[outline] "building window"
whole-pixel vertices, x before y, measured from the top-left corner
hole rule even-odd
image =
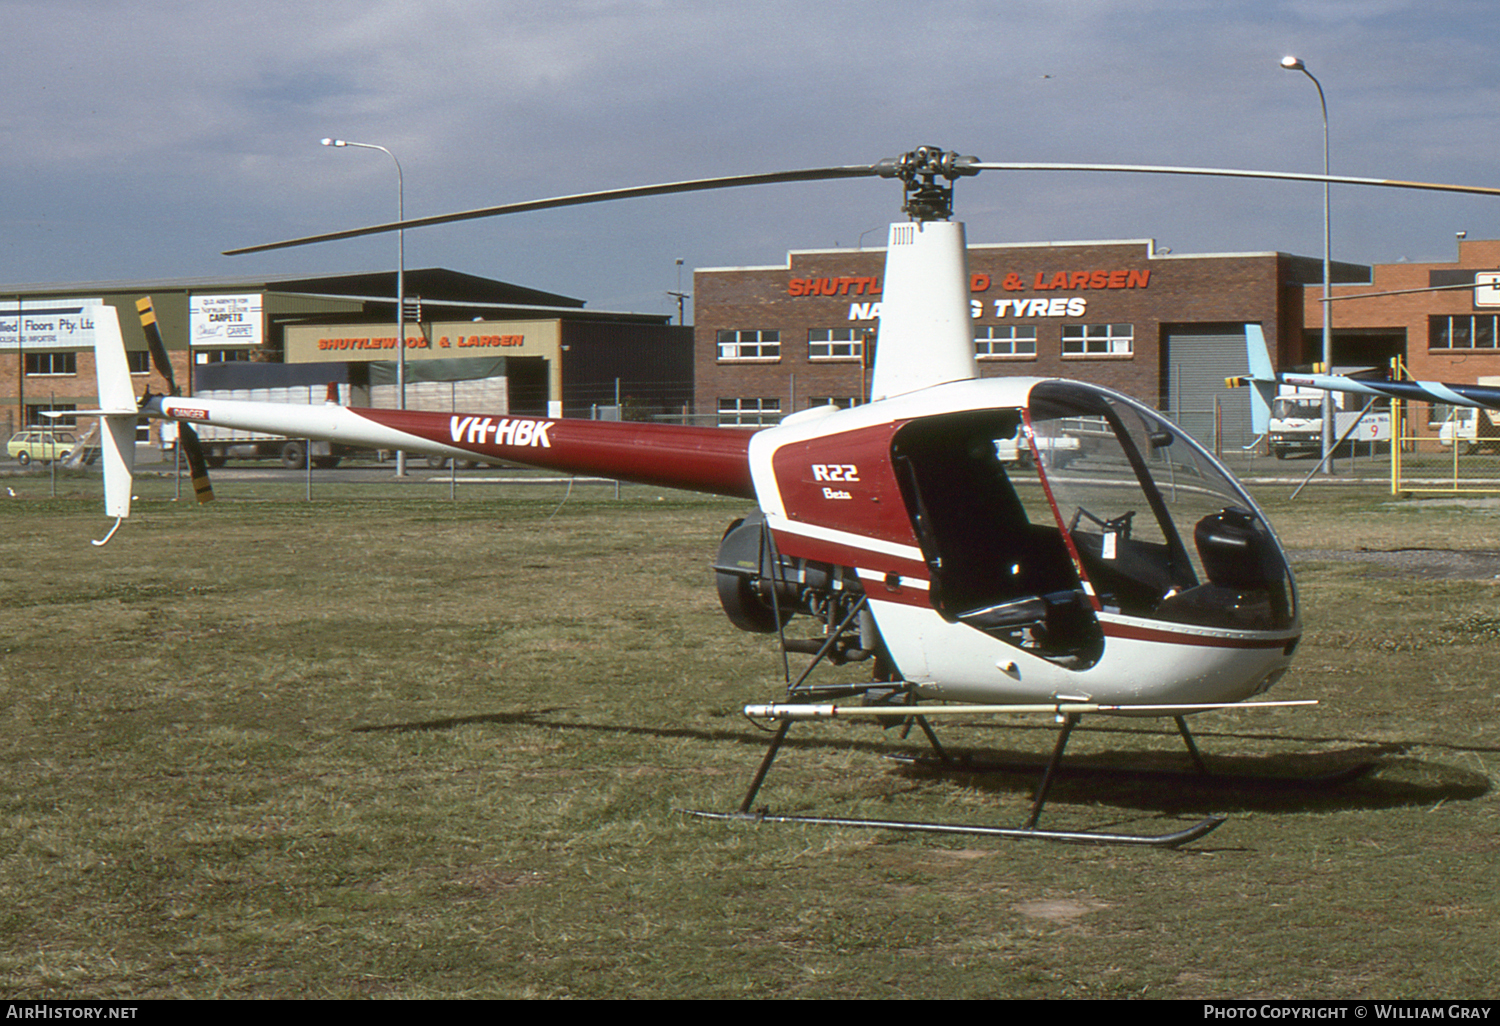
[[[977,327],[975,333],[975,353],[977,358],[1034,358],[1037,353],[1037,328],[1033,326],[996,325]]]
[[[718,402],[718,426],[767,426],[777,424],[781,418],[781,402],[779,398],[721,398]]]
[[[127,350],[127,358],[130,374],[149,374],[151,370],[151,358],[148,350]]]
[[[717,336],[718,360],[723,361],[754,360],[772,361],[781,359],[779,330],[719,330]]]
[[[249,349],[201,349],[194,352],[194,362],[199,365],[232,362],[248,362],[251,358]]]
[[[1497,315],[1430,316],[1429,347],[1433,349],[1480,349],[1495,350],[1497,341],[1497,323],[1500,319]]]
[[[25,357],[25,374],[38,376],[77,375],[76,352],[42,352],[40,353],[27,353]]]
[[[832,405],[838,409],[849,409],[858,404],[859,400],[852,396],[826,396],[818,397],[814,396],[808,400],[808,409],[814,409]]]
[[[1110,324],[1105,325],[1064,325],[1062,329],[1062,351],[1064,356],[1133,356],[1133,324]]]
[[[27,404],[25,408],[25,422],[27,427],[45,430],[76,428],[76,416],[73,415],[77,408],[76,404],[52,403],[50,404]],[[61,417],[49,417],[44,414],[50,413],[66,413]]]
[[[838,329],[811,329],[808,336],[809,360],[858,360],[863,358],[863,329],[853,328],[840,328]]]

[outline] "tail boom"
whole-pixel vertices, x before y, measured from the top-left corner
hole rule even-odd
[[[754,498],[748,459],[750,432],[730,429],[534,417],[460,414],[187,398],[157,398],[148,403],[143,412],[172,419],[299,438],[320,439],[349,445],[422,452],[455,458],[510,462],[571,473],[599,475],[626,481],[743,498]]]
[[[1480,385],[1443,383],[1431,381],[1385,381],[1356,379],[1335,375],[1283,373],[1275,376],[1278,383],[1306,388],[1336,391],[1411,401],[1479,408],[1500,409],[1500,387]]]

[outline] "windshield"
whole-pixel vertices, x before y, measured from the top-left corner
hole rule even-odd
[[[1217,461],[1175,425],[1153,412],[1112,394],[1063,383],[1043,383],[1033,390],[1028,420],[1034,436],[1074,439],[1062,461],[1056,440],[1049,443],[1053,459],[1041,469],[1053,514],[1103,609],[1128,615],[1220,627],[1264,630],[1290,627],[1294,616],[1292,582],[1280,549],[1254,504]]]
[[[1273,406],[1273,417],[1277,419],[1320,419],[1322,415],[1322,405],[1320,399],[1297,399],[1284,397],[1275,399]]]

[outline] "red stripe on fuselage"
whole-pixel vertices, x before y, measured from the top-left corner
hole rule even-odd
[[[1261,635],[1246,637],[1201,634],[1165,628],[1159,629],[1102,620],[1099,624],[1106,637],[1116,637],[1150,642],[1235,649],[1252,649],[1283,648],[1297,641],[1300,635]]]
[[[894,573],[903,577],[927,581],[928,568],[921,561],[879,551],[875,548],[865,548],[852,543],[842,543],[827,539],[810,537],[784,528],[777,528],[772,531],[778,548],[783,555],[876,571],[883,574]]]

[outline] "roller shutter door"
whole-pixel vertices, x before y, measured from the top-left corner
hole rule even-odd
[[[1249,389],[1225,389],[1224,378],[1245,374],[1247,361],[1243,328],[1228,334],[1222,325],[1210,332],[1177,327],[1168,332],[1168,362],[1169,402],[1176,422],[1208,448],[1213,449],[1217,441],[1225,453],[1244,447],[1252,441]],[[1215,438],[1215,399],[1221,411],[1219,438]]]

